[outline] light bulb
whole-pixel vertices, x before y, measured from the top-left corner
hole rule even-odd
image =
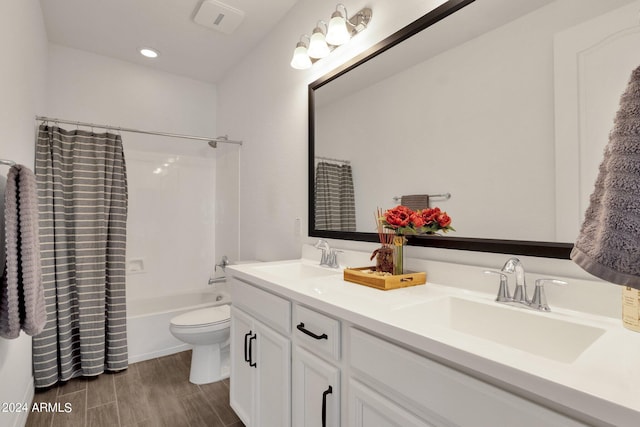
[[[335,11],[332,15],[328,25],[328,29],[326,37],[326,42],[332,45],[337,46],[342,45],[346,43],[351,39],[351,35],[347,28],[346,20],[339,11]]]
[[[141,55],[142,55],[148,58],[157,58],[159,55],[158,51],[154,50],[156,49],[148,48],[141,48],[139,51]]]
[[[311,68],[312,64],[311,60],[308,54],[306,45],[302,42],[298,42],[294,51],[292,59],[290,64],[292,68],[301,70]]]
[[[309,45],[308,52],[309,57],[318,59],[323,58],[329,55],[330,50],[325,39],[324,33],[322,31],[318,26],[313,31],[310,41]]]

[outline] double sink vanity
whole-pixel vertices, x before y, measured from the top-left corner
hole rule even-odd
[[[483,274],[483,268],[464,266],[466,276],[451,274],[452,283],[440,279],[448,274],[432,274],[438,281],[430,280],[430,270],[455,271],[462,267],[444,263],[427,268],[427,284],[385,292],[343,281],[342,269],[319,266],[319,253],[310,247],[304,247],[303,259],[229,266],[232,299],[231,348],[231,405],[247,426],[516,426],[640,426],[640,334],[624,329],[619,318],[555,305],[555,294],[549,293],[550,313],[495,302],[499,279]],[[351,259],[366,265],[368,254],[354,252]],[[487,280],[496,288],[488,294]],[[572,280],[566,288],[582,286]]]

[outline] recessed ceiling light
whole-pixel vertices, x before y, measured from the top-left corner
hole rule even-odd
[[[159,53],[155,50],[150,48],[141,48],[139,51],[142,55],[148,58],[154,58],[158,57]]]

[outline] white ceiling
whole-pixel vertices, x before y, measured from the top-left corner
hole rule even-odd
[[[298,0],[220,0],[225,4],[245,12],[244,20],[232,35],[228,35],[195,23],[193,17],[204,0],[40,0],[49,41],[58,44],[151,67],[168,72],[215,84],[235,64],[261,41]],[[160,50],[160,57],[153,60],[142,57],[137,50],[145,45]]]

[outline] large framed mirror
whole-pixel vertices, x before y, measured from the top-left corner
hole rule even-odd
[[[373,214],[377,208],[387,209],[397,205],[404,195],[429,195],[429,204],[448,212],[457,231],[443,236],[411,236],[410,245],[568,259],[595,181],[598,166],[618,102],[631,71],[640,60],[633,47],[640,1],[634,0],[450,0],[394,34],[360,56],[309,85],[309,236],[364,241],[377,241]],[[324,175],[327,167],[347,180],[347,189],[328,188]],[[324,205],[327,192],[346,192],[348,201],[328,208]],[[328,212],[344,217],[336,223],[324,220]]]

